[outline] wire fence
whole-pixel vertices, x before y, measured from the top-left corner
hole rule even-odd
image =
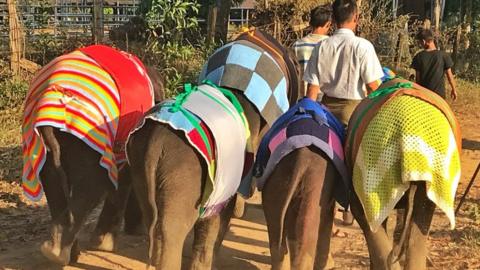
[[[40,39],[44,39],[47,35],[51,41],[60,40],[64,40],[65,38],[82,39],[92,37],[93,3],[66,3],[64,2],[56,5],[42,5],[38,4],[34,5],[21,4],[17,6],[19,20],[25,34],[25,43],[28,45],[36,42]],[[139,7],[139,0],[105,3],[103,9],[103,22],[105,34],[113,28],[120,26],[134,17]],[[0,2],[0,55],[4,55],[9,53],[9,27],[8,4]]]

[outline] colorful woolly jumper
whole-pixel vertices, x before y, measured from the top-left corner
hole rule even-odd
[[[348,207],[349,177],[345,164],[343,147],[344,133],[343,125],[322,105],[307,98],[303,98],[286,113],[279,118],[263,138],[260,145],[254,167],[254,175],[257,179],[257,186],[261,190],[263,186],[279,162],[286,156],[297,149],[310,146],[315,146],[328,156],[337,170],[342,180],[336,183],[336,189],[335,198],[343,207]]]
[[[206,183],[203,191],[202,206],[199,210],[199,217],[205,218],[220,212],[229,200],[237,191],[244,168],[244,157],[247,145],[247,139],[250,137],[248,123],[242,108],[236,97],[229,91],[218,87],[209,81],[204,81],[204,84],[198,86],[186,85],[185,92],[180,94],[173,100],[168,100],[157,105],[145,116],[144,120],[131,134],[142,128],[146,119],[148,119],[169,125],[173,129],[183,131],[188,141],[203,158],[207,165],[209,181]]]
[[[353,174],[352,179],[354,189],[362,204],[372,231],[376,231],[408,189],[411,181],[427,181],[427,196],[447,215],[453,229],[455,224],[453,207],[456,189],[460,178],[460,164],[461,138],[458,125],[446,102],[438,95],[417,85],[401,79],[393,79],[371,95],[358,106],[349,123],[349,132],[347,140],[346,153]]]
[[[45,162],[47,149],[37,129],[42,126],[52,126],[77,137],[101,155],[100,165],[108,171],[108,175],[113,184],[117,187],[118,165],[125,161],[124,145],[128,133],[145,111],[153,106],[153,88],[139,60],[134,57],[111,48],[104,46],[92,46],[81,50],[89,52],[100,50],[104,55],[97,61],[80,51],[76,51],[56,58],[42,69],[31,84],[26,100],[22,126],[23,167],[22,184],[26,196],[33,200],[39,200],[42,195],[42,189],[39,174]],[[121,66],[128,66],[138,72],[129,72],[128,77],[114,68],[112,73],[107,72],[102,65],[104,57],[115,59],[117,64]],[[139,81],[140,87],[126,89],[120,87],[125,85],[125,79]],[[131,91],[138,95],[135,100],[130,99],[130,106],[124,106]],[[122,119],[125,115],[129,115],[128,120]]]

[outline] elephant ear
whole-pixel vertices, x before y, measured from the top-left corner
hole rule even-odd
[[[146,70],[149,77],[152,83],[154,92],[154,98],[155,104],[157,104],[161,102],[165,99],[165,94],[164,79],[160,72],[154,67],[152,66],[146,66]]]

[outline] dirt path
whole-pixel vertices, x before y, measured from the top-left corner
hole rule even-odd
[[[44,201],[38,205],[33,204],[24,199],[17,178],[4,181],[0,178],[0,269],[59,269],[43,258],[37,246],[48,237],[49,214]],[[477,251],[480,247],[480,178],[476,183],[469,195],[468,199],[457,218],[457,229],[450,230],[447,218],[438,210],[435,216],[429,242],[430,254],[429,265],[431,269],[480,269],[480,255]],[[249,202],[246,218],[242,220],[234,219],[230,231],[227,235],[216,266],[217,269],[247,270],[252,269],[269,269],[269,256],[267,230],[258,196]],[[145,269],[146,248],[147,244],[143,236],[136,237],[121,235],[119,250],[116,254],[82,250],[79,262],[63,269]],[[462,180],[457,193],[457,198],[462,194],[480,159],[480,133],[477,128],[480,115],[477,105],[469,107],[467,100],[457,105],[455,110],[462,127],[464,150],[462,154]],[[337,269],[367,269],[369,264],[367,249],[362,235],[358,227],[355,225],[348,228],[339,227],[347,236],[342,238],[336,237],[332,238],[332,250],[336,263]],[[18,161],[19,149],[16,145],[11,148],[0,148],[0,164],[11,156]],[[81,245],[85,247],[88,234],[93,228],[94,222],[92,217],[81,235]],[[185,246],[184,261],[188,262],[190,258],[190,238]],[[6,175],[19,175],[15,172]]]

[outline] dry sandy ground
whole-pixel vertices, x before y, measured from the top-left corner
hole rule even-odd
[[[16,173],[2,172],[7,179],[0,181],[0,269],[58,269],[43,258],[38,249],[40,243],[47,238],[49,217],[45,202],[35,206],[23,198],[18,182],[18,167]],[[457,229],[450,230],[447,218],[440,212],[436,213],[429,243],[430,247],[429,268],[434,269],[480,269],[480,255],[478,251],[480,247],[480,179],[477,179],[476,184],[470,193],[467,201],[457,218]],[[269,259],[268,240],[265,222],[258,194],[249,204],[246,217],[242,220],[234,219],[216,264],[216,269],[269,269]],[[78,263],[63,269],[89,269],[93,270],[110,269],[145,269],[147,241],[141,235],[136,237],[121,235],[119,251],[116,254],[83,250]],[[456,196],[461,196],[480,159],[480,132],[477,130],[480,116],[476,106],[467,110],[465,106],[457,106],[456,112],[462,127],[464,142],[464,150],[462,154],[463,176]],[[339,227],[347,237],[333,237],[332,250],[336,263],[337,269],[367,269],[369,264],[367,249],[362,234],[356,225],[348,228]],[[10,148],[0,148],[0,165],[14,154],[18,160],[19,148],[15,146]],[[85,247],[88,231],[92,230],[94,224],[92,217],[84,230],[81,244]],[[190,260],[190,238],[184,249],[184,262]]]

